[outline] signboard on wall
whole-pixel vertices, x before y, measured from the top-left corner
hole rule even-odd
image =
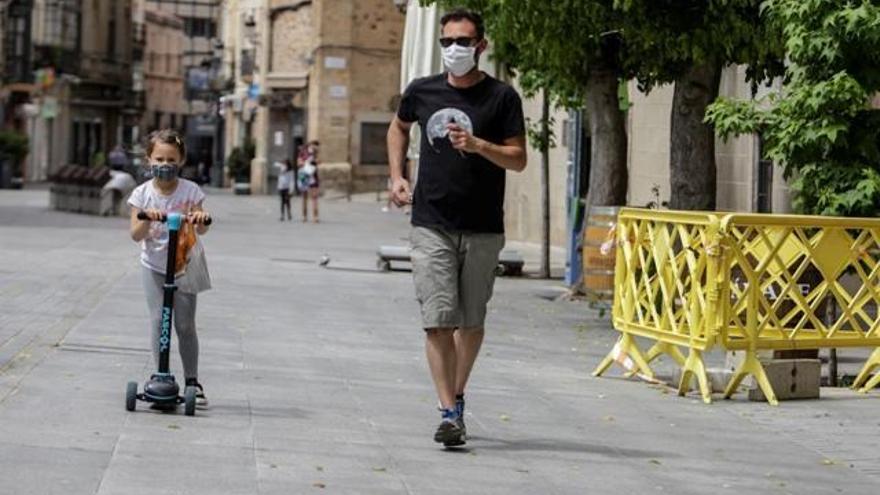
[[[343,57],[331,56],[326,56],[324,60],[324,68],[329,69],[344,70],[347,66],[347,59]]]
[[[347,86],[343,85],[333,85],[329,87],[329,97],[336,99],[343,99],[347,98]]]

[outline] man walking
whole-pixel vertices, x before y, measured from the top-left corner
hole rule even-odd
[[[412,203],[411,253],[416,294],[421,306],[423,328],[426,333],[426,355],[441,407],[441,421],[433,440],[448,446],[464,445],[466,432],[463,419],[465,386],[483,340],[487,303],[491,297],[499,254],[504,244],[503,206],[506,170],[522,171],[527,163],[522,105],[516,90],[478,70],[479,57],[488,47],[481,16],[458,8],[442,16],[440,42],[446,72],[413,81],[404,93],[397,114],[388,131],[388,142],[392,200],[399,206]],[[417,122],[422,129],[421,150],[416,188],[413,194],[403,172],[411,124]]]

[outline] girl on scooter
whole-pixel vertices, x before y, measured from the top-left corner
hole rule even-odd
[[[197,387],[196,405],[200,407],[208,406],[204,390],[198,379],[198,365],[199,347],[195,319],[197,294],[211,288],[203,247],[198,236],[208,232],[205,222],[210,216],[203,206],[205,194],[195,182],[178,177],[186,158],[186,148],[184,138],[174,130],[166,129],[150,133],[146,143],[146,159],[152,178],[135,189],[127,202],[132,207],[130,225],[131,238],[141,246],[142,277],[150,319],[153,357],[158,364],[160,320],[169,236],[167,227],[161,220],[166,213],[176,212],[185,215],[186,221],[180,232],[176,262],[177,288],[174,295],[174,322],[186,385]],[[151,220],[138,220],[137,214],[143,211]]]

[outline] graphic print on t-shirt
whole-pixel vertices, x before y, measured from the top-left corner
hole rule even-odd
[[[460,109],[448,107],[436,111],[429,119],[426,126],[426,131],[428,142],[435,151],[439,152],[434,142],[435,139],[441,139],[447,137],[449,133],[448,124],[456,124],[466,131],[470,134],[474,134],[474,126],[469,116]]]

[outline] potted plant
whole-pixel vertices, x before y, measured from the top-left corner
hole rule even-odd
[[[229,171],[230,176],[233,181],[233,186],[235,194],[250,194],[250,184],[251,162],[255,155],[255,146],[253,142],[249,140],[241,147],[234,147],[226,161]]]
[[[21,164],[29,152],[29,141],[27,136],[14,130],[0,130],[0,188],[21,188],[23,181]]]

